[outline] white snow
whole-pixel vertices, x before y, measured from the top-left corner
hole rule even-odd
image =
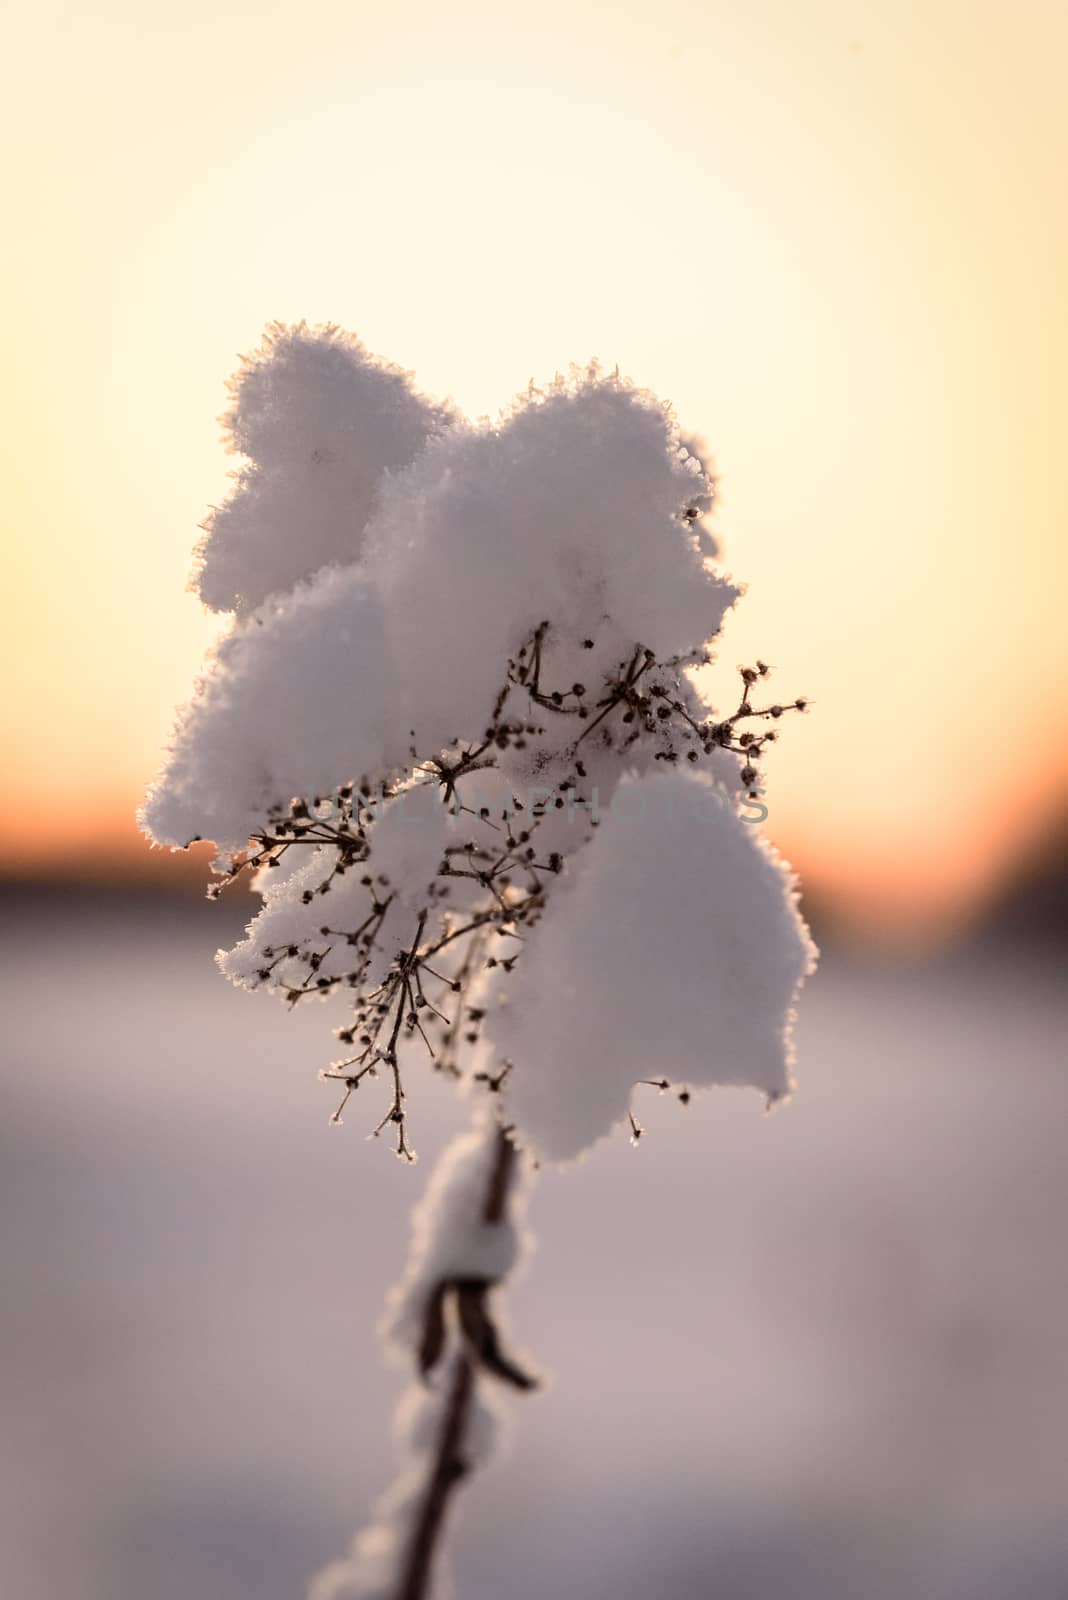
[[[156,842],[182,848],[195,838],[213,838],[222,852],[243,848],[252,832],[263,826],[270,808],[285,804],[295,796],[314,796],[405,759],[407,745],[391,703],[393,681],[387,660],[379,599],[359,568],[327,569],[283,598],[272,599],[225,637],[210,660],[192,702],[180,713],[165,773],[149,793],[141,821]]]
[[[662,658],[703,646],[716,632],[738,592],[707,564],[685,512],[707,509],[712,489],[700,462],[685,449],[670,409],[619,377],[590,368],[525,395],[497,424],[457,429],[434,442],[410,471],[391,480],[367,536],[367,562],[382,585],[387,632],[407,695],[408,721],[428,749],[482,731],[509,658],[544,620],[551,624],[552,688],[600,681],[641,644]]]
[[[369,354],[355,337],[333,326],[315,328],[276,324],[267,329],[258,351],[245,360],[230,384],[231,406],[222,421],[229,448],[243,457],[230,498],[210,514],[197,555],[196,588],[212,610],[249,612],[270,595],[288,589],[329,562],[347,564],[360,557],[363,535],[384,474],[407,466],[432,434],[452,421],[451,411],[418,395],[405,372]]]
[[[358,543],[310,541],[309,528],[323,510],[314,483],[292,480],[293,501],[280,522],[273,506],[247,510],[264,543],[243,553],[242,613],[272,594],[222,641],[176,731],[170,760],[144,811],[144,826],[158,842],[182,847],[197,837],[213,838],[222,847],[240,846],[271,806],[366,774],[377,776],[405,758],[414,730],[423,757],[456,739],[482,735],[509,659],[542,621],[550,621],[551,686],[600,682],[641,644],[663,657],[699,648],[716,633],[738,591],[709,567],[686,513],[708,507],[711,486],[699,459],[686,450],[669,408],[618,378],[590,370],[525,396],[497,426],[455,427],[437,437],[414,466],[385,481],[382,509],[366,529],[365,561],[357,564]],[[276,330],[239,379],[232,428],[241,448],[291,464],[334,427],[355,448],[383,386],[395,418],[402,377],[371,362],[339,335]],[[214,522],[204,554],[203,590],[222,534]],[[368,496],[349,486],[355,521],[366,518]],[[351,564],[312,573],[349,550]],[[334,413],[351,401],[343,425]]]
[[[796,993],[816,954],[796,907],[792,877],[771,848],[705,777],[683,771],[624,780],[610,811],[558,890],[551,916],[533,932],[501,1007],[490,1017],[489,1034],[513,1065],[505,1082],[506,1106],[528,1145],[544,1158],[565,1159],[577,1155],[626,1116],[635,1082],[665,1079],[676,1086],[749,1085],[775,1101],[790,1088],[791,1030]]]
[[[413,1214],[411,1245],[404,1278],[391,1295],[384,1330],[388,1342],[408,1356],[418,1345],[428,1297],[442,1280],[468,1277],[498,1281],[513,1271],[528,1241],[521,1225],[525,1197],[521,1181],[512,1184],[506,1216],[489,1225],[482,1213],[496,1157],[497,1119],[486,1113],[471,1131],[455,1139],[442,1155]]]

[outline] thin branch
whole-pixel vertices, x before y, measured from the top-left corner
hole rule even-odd
[[[328,794],[293,799],[268,811],[265,825],[221,876],[230,883],[242,870],[276,866],[294,844],[312,845],[323,857],[323,872],[299,896],[305,906],[341,887],[349,870],[356,868],[368,895],[356,914],[324,915],[319,929],[265,950],[251,981],[278,989],[291,1006],[345,987],[352,991],[352,1019],[336,1036],[357,1049],[322,1076],[341,1079],[345,1094],[332,1119],[336,1122],[367,1069],[388,1068],[394,1089],[375,1134],[395,1128],[397,1153],[410,1160],[401,1059],[409,1043],[426,1049],[438,1070],[460,1078],[465,1047],[479,1042],[473,1002],[492,968],[509,974],[522,955],[525,932],[539,920],[565,863],[563,853],[537,849],[536,831],[545,817],[578,803],[594,813],[596,803],[583,795],[588,775],[580,752],[592,734],[621,758],[642,739],[657,762],[699,761],[725,751],[738,758],[740,783],[751,796],[762,780],[758,764],[776,739],[775,723],[788,712],[807,710],[807,700],[754,705],[754,692],[771,671],[763,662],[740,668],[741,692],[735,710],[718,718],[705,717],[685,673],[710,659],[704,650],[660,660],[639,642],[589,685],[551,683],[554,628],[544,620],[508,662],[489,722],[482,732],[458,738],[430,757],[411,747],[411,765],[372,789],[370,779],[344,783]],[[385,804],[431,783],[453,815],[471,817],[472,837],[444,844],[439,866],[422,900],[415,941],[388,961],[386,942],[398,918],[389,912],[396,894],[374,867],[375,830]],[[457,789],[463,779],[503,764],[502,751],[530,747],[527,770],[545,775],[545,787],[526,806],[517,795],[496,815]],[[566,746],[530,718],[536,707],[575,717],[582,731]],[[423,974],[443,984],[455,1000],[423,993]],[[510,956],[493,955],[497,938],[512,940]],[[436,966],[445,952],[457,962],[452,975]],[[517,698],[529,708],[516,714]]]
[[[423,1335],[419,1346],[419,1364],[423,1375],[438,1364],[446,1342],[446,1304],[451,1292],[456,1295],[461,1337],[452,1366],[443,1414],[427,1477],[401,1565],[396,1600],[426,1600],[452,1497],[471,1467],[465,1452],[480,1367],[522,1388],[534,1388],[534,1381],[501,1352],[499,1336],[486,1304],[491,1281],[466,1279],[439,1283],[428,1298]],[[498,1124],[492,1163],[482,1205],[482,1222],[489,1227],[505,1222],[518,1166],[518,1154],[506,1129]]]
[[[429,1593],[435,1558],[452,1495],[470,1468],[463,1454],[476,1385],[475,1365],[471,1357],[463,1350],[455,1359],[449,1392],[430,1474],[403,1563],[396,1600],[423,1600]]]

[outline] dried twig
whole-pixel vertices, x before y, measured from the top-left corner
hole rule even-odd
[[[215,886],[216,893],[243,870],[275,868],[291,849],[309,845],[334,855],[320,881],[302,894],[305,905],[329,894],[347,873],[358,869],[367,894],[366,915],[348,929],[325,917],[317,936],[265,951],[255,981],[282,989],[290,1005],[346,987],[353,992],[353,1016],[337,1037],[356,1048],[321,1075],[344,1086],[332,1120],[338,1122],[354,1091],[384,1068],[393,1087],[390,1102],[373,1134],[395,1128],[397,1155],[412,1161],[401,1060],[403,1046],[415,1041],[441,1071],[459,1077],[464,1046],[478,1043],[482,1012],[475,1002],[485,973],[497,967],[508,973],[521,954],[524,931],[540,919],[554,879],[564,867],[561,854],[537,850],[536,833],[549,813],[578,805],[592,813],[584,756],[593,747],[625,751],[645,739],[657,761],[695,763],[725,749],[739,758],[739,775],[751,799],[757,794],[759,760],[776,738],[775,723],[790,710],[806,710],[807,701],[753,706],[753,690],[770,672],[764,662],[740,669],[742,690],[736,710],[720,720],[704,718],[684,672],[709,660],[703,650],[661,661],[639,643],[592,693],[582,682],[558,689],[547,684],[553,631],[545,620],[508,664],[490,722],[479,738],[456,740],[452,748],[421,759],[413,746],[411,772],[373,791],[368,783],[345,783],[330,795],[296,799],[270,813],[267,825]],[[472,819],[472,837],[448,846],[418,918],[416,933],[372,988],[367,979],[396,923],[393,891],[373,870],[375,826],[383,807],[411,788],[437,785],[442,803]],[[532,746],[531,770],[553,770],[553,781],[526,810],[518,797],[495,816],[463,801],[458,785],[470,774],[498,767],[501,752]],[[561,747],[535,719],[543,710],[582,724],[573,741]],[[504,1074],[478,1073],[493,1088]],[[456,958],[452,971],[442,971],[442,957]],[[503,938],[511,942],[506,954],[498,954]],[[444,987],[427,995],[429,980]]]
[[[419,1370],[424,1377],[439,1366],[448,1344],[448,1317],[451,1301],[456,1312],[457,1336],[444,1409],[424,1488],[401,1561],[396,1600],[425,1600],[453,1494],[469,1470],[465,1449],[480,1370],[488,1372],[520,1389],[534,1388],[537,1382],[505,1354],[489,1306],[493,1280],[462,1278],[439,1282],[428,1296],[418,1354]],[[482,1220],[487,1227],[505,1223],[519,1158],[506,1129],[498,1125],[492,1166],[482,1205]]]

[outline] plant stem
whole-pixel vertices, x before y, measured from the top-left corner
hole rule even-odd
[[[470,1357],[463,1351],[456,1357],[448,1400],[425,1492],[404,1558],[396,1600],[423,1600],[428,1594],[436,1549],[443,1530],[451,1495],[469,1468],[462,1453],[475,1390],[475,1367]]]
[[[442,1536],[452,1495],[470,1468],[464,1450],[476,1389],[476,1359],[464,1344],[454,1360],[448,1396],[425,1487],[413,1525],[410,1541],[403,1555],[396,1600],[426,1600],[430,1590],[436,1552]],[[505,1221],[517,1163],[516,1148],[501,1125],[497,1128],[494,1158],[483,1203],[482,1219],[489,1226]]]

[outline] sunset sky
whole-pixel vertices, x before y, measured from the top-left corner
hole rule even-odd
[[[314,4],[44,4],[8,16],[0,70],[6,177],[3,523],[8,547],[2,818],[6,872],[132,869],[147,859],[132,816],[215,624],[184,589],[198,521],[226,484],[217,426],[225,379],[268,320],[336,320],[474,415],[494,411],[530,380],[595,354],[673,400],[685,425],[709,439],[722,478],[718,528],[730,569],[751,586],[721,645],[725,667],[759,654],[776,664],[783,693],[811,695],[814,714],[790,727],[770,766],[769,831],[853,920],[934,926],[975,904],[1060,812],[1065,797],[1065,607],[1068,170],[1068,7],[1060,0],[853,4],[840,0],[614,4]]]

